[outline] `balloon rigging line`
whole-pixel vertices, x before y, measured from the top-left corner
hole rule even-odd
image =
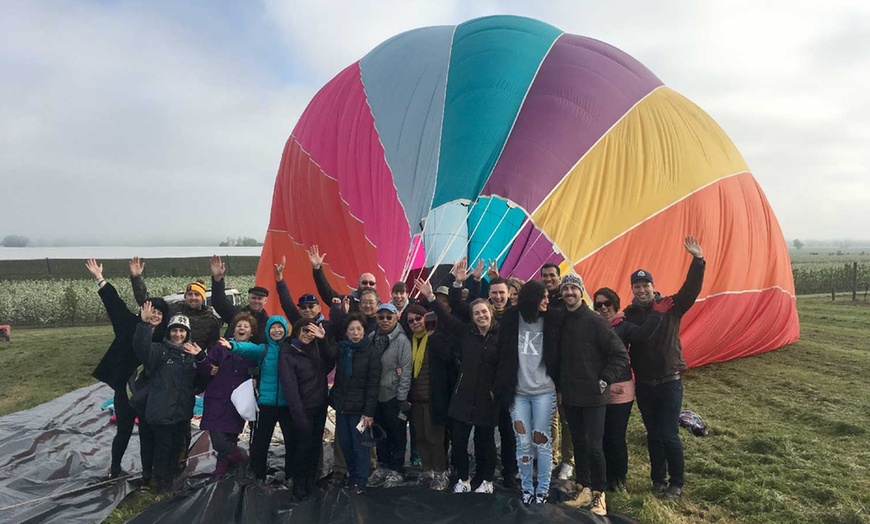
[[[482,254],[494,236],[495,233],[499,228],[504,221],[508,214],[511,208],[508,205],[508,210],[503,214],[500,220],[496,226],[492,230],[487,240],[483,246],[480,250],[480,254]],[[500,257],[500,256],[493,260],[497,263]],[[471,235],[469,235],[469,246],[470,244]]]

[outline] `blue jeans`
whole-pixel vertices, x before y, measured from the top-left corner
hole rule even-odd
[[[336,415],[336,432],[346,464],[348,478],[354,485],[365,488],[369,473],[371,449],[362,445],[363,437],[356,427],[360,420],[361,413],[342,413]]]
[[[556,410],[556,391],[535,395],[525,395],[517,394],[510,414],[513,422],[517,445],[516,456],[521,477],[522,488],[524,492],[535,493],[533,474],[534,461],[537,457],[537,494],[549,494],[549,487],[552,468],[551,428]],[[522,425],[522,433],[516,430]]]
[[[666,484],[666,474],[670,473],[670,484],[682,488],[684,484],[684,459],[683,448],[679,433],[679,418],[683,396],[683,388],[681,379],[652,386],[640,382],[636,383],[636,399],[647,433],[647,441],[651,467],[650,476],[654,484]]]

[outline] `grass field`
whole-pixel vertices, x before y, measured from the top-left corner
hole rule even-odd
[[[632,417],[628,435],[631,457],[628,495],[608,494],[608,509],[633,516],[643,523],[693,523],[704,522],[739,523],[855,523],[870,522],[870,390],[863,375],[870,369],[870,306],[866,303],[834,302],[818,297],[798,298],[803,339],[790,347],[762,355],[688,371],[685,383],[685,407],[699,413],[711,428],[711,435],[701,439],[682,431],[686,451],[687,487],[682,501],[663,501],[646,494],[649,486],[645,435],[636,409]],[[0,354],[7,365],[0,368],[0,414],[30,407],[92,382],[89,374],[112,337],[108,327],[14,330],[12,343],[0,343]],[[133,494],[106,521],[123,522],[151,502],[150,496]]]

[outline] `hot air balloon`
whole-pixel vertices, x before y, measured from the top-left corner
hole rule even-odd
[[[686,233],[698,236],[703,246],[708,268],[699,301],[682,321],[683,354],[690,367],[750,355],[784,346],[800,337],[793,279],[786,244],[770,205],[738,150],[712,118],[623,51],[597,40],[563,32],[547,23],[517,16],[490,16],[459,24],[415,29],[390,38],[333,78],[312,99],[286,143],[274,189],[271,218],[257,276],[257,283],[275,288],[272,264],[287,256],[285,276],[294,295],[315,291],[305,248],[316,243],[326,255],[325,272],[336,291],[350,291],[361,272],[372,272],[385,299],[392,284],[423,268],[437,268],[463,257],[497,260],[501,275],[536,279],[543,263],[554,262],[581,274],[589,291],[608,285],[629,301],[631,272],[642,267],[655,274],[657,289],[674,293],[684,281],[690,257],[681,246]]]

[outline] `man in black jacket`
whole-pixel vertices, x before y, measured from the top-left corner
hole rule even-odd
[[[576,274],[566,274],[562,280],[561,289],[565,307],[561,337],[559,363],[559,398],[564,410],[574,444],[575,471],[578,496],[565,504],[574,507],[591,507],[592,512],[599,515],[606,515],[605,491],[606,487],[606,470],[603,449],[603,437],[606,408],[610,395],[610,384],[617,380],[622,370],[628,363],[628,354],[624,346],[607,321],[590,309],[583,301],[582,280]]]
[[[322,266],[326,253],[321,255],[317,245],[313,245],[308,249],[309,261],[312,267],[314,281],[321,299],[324,303],[329,304],[333,303],[333,298],[344,298],[332,288],[323,271]],[[360,310],[361,293],[369,288],[377,294],[377,282],[375,276],[371,273],[366,272],[359,276],[357,289],[350,292],[348,296],[350,300],[349,311],[352,312]]]
[[[693,256],[685,282],[681,288],[673,297],[673,306],[664,316],[660,325],[650,338],[645,341],[630,344],[631,364],[635,374],[637,403],[647,430],[647,439],[654,493],[670,497],[681,497],[684,481],[684,460],[683,449],[679,434],[679,418],[683,394],[680,372],[686,369],[679,334],[682,316],[691,308],[701,291],[705,267],[702,248],[694,236],[686,236],[684,243],[685,250]],[[633,303],[624,310],[626,321],[641,325],[650,312],[653,303],[661,298],[654,288],[652,274],[640,268],[631,275]],[[666,475],[670,473],[670,483],[666,484]]]

